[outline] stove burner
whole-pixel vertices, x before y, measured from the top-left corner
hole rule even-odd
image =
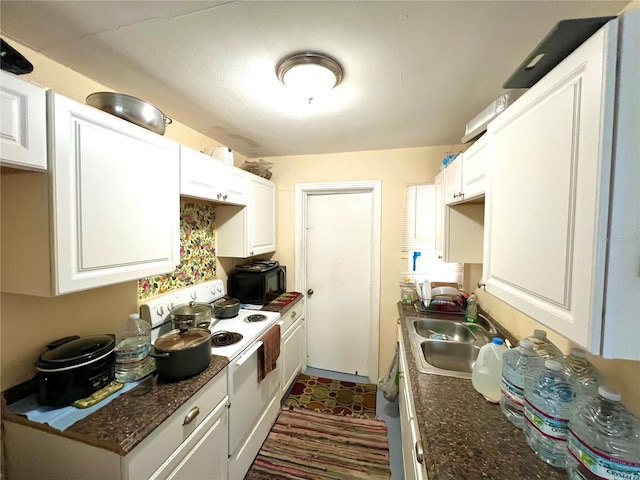
[[[254,314],[247,316],[243,321],[251,323],[255,322],[259,322],[263,321],[267,319],[267,316],[262,314]]]
[[[240,334],[235,332],[222,331],[215,333],[211,336],[212,347],[221,347],[231,345],[236,343],[240,341],[244,337]]]

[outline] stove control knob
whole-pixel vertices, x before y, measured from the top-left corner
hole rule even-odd
[[[216,290],[220,293],[224,292],[223,291],[223,286],[219,284],[219,285],[216,286]]]
[[[192,292],[190,296],[192,300],[196,300],[197,296],[197,292],[193,291],[195,292]]]
[[[164,307],[163,305],[159,305],[156,309],[156,313],[158,316],[162,316],[164,313]]]

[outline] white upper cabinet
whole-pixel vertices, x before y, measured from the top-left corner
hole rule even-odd
[[[46,90],[23,80],[14,75],[1,71],[0,76],[0,110],[2,114],[0,118],[0,165],[29,170],[47,170],[46,133]]]
[[[246,205],[247,201],[245,176],[242,170],[226,164],[219,160],[182,145],[180,151],[180,194],[184,196],[238,205]]]
[[[487,173],[489,166],[489,153],[487,147],[487,138],[484,134],[462,154],[462,199],[466,201],[483,196],[485,194],[487,179]]]
[[[217,208],[216,216],[217,238],[217,255],[221,257],[246,258],[257,255],[274,252],[276,248],[276,185],[270,181],[244,171],[246,178],[246,185],[248,197],[247,206],[244,208],[232,206],[221,206]]]
[[[464,152],[457,156],[444,170],[445,174],[444,185],[445,204],[453,204],[465,202],[481,197],[485,194],[486,184],[486,176],[489,164],[489,157],[486,134],[482,136]]]
[[[452,164],[439,173],[434,179],[435,193],[435,224],[434,247],[437,258],[446,262],[465,263],[483,263],[484,214],[484,203],[466,203],[450,205],[445,204],[444,181],[446,177],[446,171]]]
[[[635,165],[631,172],[619,171],[617,176],[632,174],[633,205],[617,205],[622,208],[634,208],[632,217],[627,217],[637,228],[640,224],[638,209],[638,165],[640,158],[637,140],[639,107],[638,69],[629,73],[625,80],[631,82],[617,101],[620,106],[626,105],[636,131],[625,138],[614,133],[614,115],[616,100],[616,68],[618,37],[618,20],[612,20],[577,49],[489,125],[487,134],[491,156],[490,185],[487,191],[485,228],[484,281],[487,291],[593,353],[620,358],[640,358],[637,336],[640,320],[634,301],[640,292],[638,277],[638,245],[636,240],[628,257],[613,266],[618,269],[627,262],[631,270],[626,277],[634,294],[624,298],[611,289],[604,295],[608,251],[616,235],[608,229],[613,151],[625,152],[624,160]],[[603,351],[603,312],[615,305],[634,317],[626,324],[633,329],[616,328],[619,319],[606,315],[605,343],[612,347]],[[630,123],[628,118],[617,121],[618,129]],[[608,276],[615,277],[620,273],[609,265]],[[635,152],[627,149],[628,142],[635,142]],[[629,337],[634,337],[632,346]]]
[[[49,157],[49,174],[31,173],[3,176],[2,219],[2,291],[35,295],[57,295],[170,272],[179,262],[179,159],[178,144],[149,131],[94,108],[49,92],[48,117],[50,150]]]
[[[444,200],[445,204],[455,203],[463,200],[462,187],[462,158],[459,154],[450,164],[448,164],[444,170]]]

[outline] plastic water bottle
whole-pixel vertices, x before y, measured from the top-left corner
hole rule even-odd
[[[138,314],[131,314],[124,328],[116,333],[115,358],[115,379],[122,383],[135,381],[140,379],[153,372],[155,368],[155,362],[153,358],[149,356],[151,345],[151,328],[149,324],[140,318]]]
[[[534,351],[541,357],[544,359],[551,359],[562,360],[563,355],[559,348],[547,338],[547,334],[545,330],[535,329],[533,335],[526,338],[532,342]]]
[[[503,356],[503,365],[501,383],[501,389],[500,406],[503,413],[508,420],[517,427],[522,429],[524,422],[524,401],[525,381],[531,381],[532,377],[537,373],[542,366],[542,360],[533,350],[533,345],[531,341],[527,339],[522,339],[518,347],[506,351]]]
[[[570,410],[575,407],[576,391],[576,385],[557,360],[546,360],[538,375],[529,382],[525,382],[525,398],[524,409],[525,421],[523,431],[528,444],[539,458],[552,466],[562,468],[566,468],[566,445]]]
[[[465,315],[465,321],[468,322],[477,323],[478,314],[477,311],[477,299],[474,293],[471,293],[467,301],[467,305]]]
[[[585,351],[577,348],[572,348],[569,355],[565,355],[563,365],[569,374],[570,373],[580,385],[582,390],[581,395],[585,397],[595,395],[598,390],[598,386],[603,383],[603,377],[599,370],[587,360]]]
[[[503,362],[502,358],[507,349],[502,339],[494,336],[491,343],[481,346],[477,359],[472,368],[472,384],[475,390],[482,394],[486,400],[496,404],[500,401],[501,389],[501,379]]]
[[[581,404],[570,417],[569,427],[567,465],[569,476],[572,480],[621,479],[640,479],[640,421],[627,411],[620,401],[620,394],[600,385],[597,393]]]

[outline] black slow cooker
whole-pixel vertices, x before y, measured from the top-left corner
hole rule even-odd
[[[60,406],[67,405],[77,400],[88,396],[104,387],[114,379],[115,359],[115,336],[110,334],[81,337],[74,336],[61,339],[51,343],[41,355],[35,365],[37,370],[36,380],[38,387],[37,395],[38,401],[41,405]]]

